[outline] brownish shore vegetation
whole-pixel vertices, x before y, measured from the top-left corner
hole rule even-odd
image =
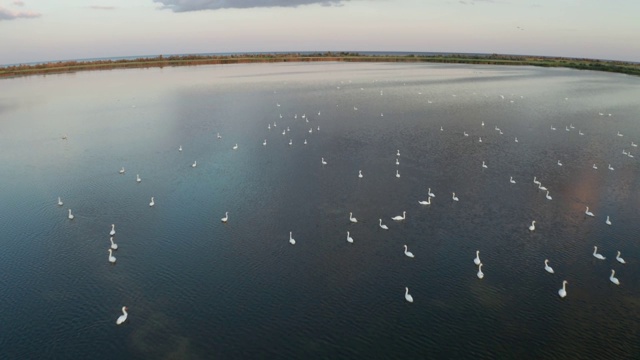
[[[535,66],[550,67],[561,67],[585,70],[605,71],[635,75],[640,75],[640,63],[570,58],[504,55],[494,54],[490,55],[444,54],[379,55],[363,54],[348,52],[328,52],[324,53],[275,53],[219,55],[197,55],[161,56],[146,58],[112,60],[70,61],[50,62],[32,65],[17,65],[0,67],[0,78],[61,73],[91,70],[105,70],[125,68],[142,68],[176,66],[192,66],[206,64],[272,63],[279,62],[310,62],[323,61],[346,62],[421,62],[444,63]]]

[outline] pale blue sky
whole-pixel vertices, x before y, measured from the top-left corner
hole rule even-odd
[[[276,51],[420,51],[498,53],[597,58],[640,62],[640,1],[634,0],[315,0],[0,0],[0,64],[8,64],[67,59],[186,53]]]

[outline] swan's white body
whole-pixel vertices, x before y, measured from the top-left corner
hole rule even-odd
[[[536,179],[536,176],[534,176],[533,183],[539,185],[541,185],[541,182]]]
[[[141,179],[138,173],[136,176],[136,182],[140,183],[141,181]]]
[[[119,174],[124,174],[125,172],[125,170],[123,166],[119,171]]]
[[[266,138],[263,142],[263,146],[266,146],[267,145],[267,141]]]
[[[431,203],[431,197],[428,197],[426,201],[419,201],[417,202],[421,205],[430,205]]]
[[[481,269],[483,265],[481,262],[478,266],[478,269],[477,276],[479,279],[483,279],[484,275]]]
[[[72,214],[71,209],[68,209],[68,219],[72,220],[74,219],[74,215]]]
[[[408,292],[408,287],[405,287],[405,300],[411,303],[413,303],[413,298]]]
[[[452,194],[452,200],[455,201],[459,201],[458,197],[454,194],[456,193],[454,191]]]
[[[485,165],[485,161],[482,162],[482,167],[484,168],[488,168],[486,164]]]
[[[428,188],[428,196],[431,197],[435,197],[435,195],[431,192],[431,188]]]
[[[404,253],[407,257],[414,258],[414,256],[410,251],[409,253],[407,245],[404,245]]]
[[[116,250],[118,249],[118,245],[113,241],[113,237],[110,237],[111,249]]]
[[[363,176],[361,170],[359,170],[358,178],[359,176],[359,178],[363,178]]]
[[[182,146],[180,145],[178,150],[181,152],[182,150]]]
[[[545,259],[544,263],[545,265],[544,269],[549,273],[553,274],[554,272],[553,268],[548,265],[548,259]]]
[[[123,305],[122,310],[123,315],[119,316],[116,322],[117,325],[121,325],[123,323],[127,320],[128,314],[127,312],[128,308],[124,306]]]
[[[194,163],[192,165],[193,168],[197,167],[197,161],[194,161]]]
[[[395,164],[398,165],[399,165],[399,159],[396,158]]]
[[[542,185],[539,181],[539,185],[538,188],[543,191],[547,191],[547,188],[543,186]]]
[[[60,197],[58,197],[57,205],[60,206],[64,205],[63,204],[63,203]]]
[[[350,211],[349,219],[351,223],[356,223],[358,222],[356,218],[352,216],[352,214]]]
[[[218,131],[217,135],[217,139],[221,139],[222,138],[220,134],[219,133]]]
[[[290,147],[292,144],[292,139],[290,139],[289,144]]]
[[[482,143],[482,139],[480,136],[478,142]]]
[[[532,221],[531,225],[529,226],[529,230],[531,231],[535,231],[535,225],[536,221]]]
[[[397,152],[396,156],[399,157],[400,157],[400,152],[398,149]]]
[[[289,241],[291,245],[295,245],[296,242],[295,241],[292,237],[292,232],[290,232],[290,237]]]
[[[586,215],[589,216],[594,217],[594,214],[593,213],[589,211],[589,207],[587,205],[585,212]]]
[[[323,159],[325,158],[321,158],[321,161],[322,165],[326,165],[328,163]]]
[[[307,139],[304,140],[304,145],[308,144],[307,143]]]
[[[379,220],[379,224],[380,228],[385,229],[383,230],[388,230],[388,227],[387,226],[382,224],[382,220],[380,218]]]
[[[563,165],[560,161],[559,159],[557,162],[558,166],[563,166]]]
[[[617,251],[616,259],[619,263],[624,264],[626,264],[626,261],[622,258],[621,257],[621,252],[619,251]]]
[[[515,142],[518,143],[518,139],[519,138],[515,137]]]
[[[513,179],[512,175],[510,178],[510,182],[511,184],[515,184],[517,182]]]
[[[350,235],[350,233],[351,232],[347,231],[347,240],[349,243],[353,243],[353,239]]]
[[[606,258],[602,255],[598,253],[597,252],[597,246],[594,246],[594,250],[593,255],[594,257],[600,260],[605,260]]]
[[[396,170],[396,175],[394,175],[398,178],[400,178],[400,175],[398,170]]]
[[[639,145],[635,144],[632,140],[631,145],[632,147],[636,147]]]
[[[614,169],[609,163],[608,168],[609,170],[613,171]]]
[[[549,190],[548,192],[547,190],[546,197],[548,200],[552,200],[552,198],[549,194]]]
[[[610,278],[609,278],[611,282],[617,285],[621,285],[620,284],[619,280],[615,277],[615,270],[612,269],[611,272]]]
[[[595,163],[594,163],[592,167],[592,168],[597,170],[598,168]]]
[[[109,255],[108,259],[110,263],[114,263],[116,262],[116,258],[112,255],[112,249],[110,248],[108,249]]]
[[[612,224],[610,220],[610,218],[608,215],[605,222],[607,225],[611,225]]]
[[[225,212],[225,216],[222,218],[221,219],[222,222],[225,223],[228,221],[228,212]]]
[[[111,227],[110,236],[114,236],[116,232],[115,231],[115,224],[112,224]]]
[[[566,290],[566,284],[568,283],[565,279],[563,282],[563,285],[561,289],[559,289],[558,293],[561,298],[562,298],[566,297],[567,293]]]
[[[232,148],[233,150],[237,150],[238,148],[238,144],[235,144]]]
[[[150,200],[149,206],[152,207],[155,205],[154,198],[155,197],[151,197],[151,202]]]
[[[476,265],[480,265],[481,263],[481,261],[479,257],[479,250],[477,250],[476,253],[476,257],[474,259],[474,264]]]
[[[403,211],[403,215],[402,216],[398,216],[392,217],[392,220],[396,221],[400,221],[405,220],[406,216],[406,211]]]

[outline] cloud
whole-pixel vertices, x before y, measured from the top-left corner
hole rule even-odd
[[[113,10],[116,8],[113,6],[106,6],[96,5],[92,5],[88,8],[99,10]]]
[[[341,5],[348,0],[152,0],[162,4],[161,9],[169,9],[175,12],[183,12],[205,10],[214,10],[230,8],[245,8],[268,7],[296,7],[302,5],[319,4],[325,6],[332,6]]]
[[[41,16],[41,14],[36,12],[30,11],[19,11],[8,9],[1,7],[0,8],[0,21],[5,20],[12,20],[20,18],[36,18]]]
[[[12,2],[13,5],[21,7],[24,6],[24,2],[22,1],[17,0]]]

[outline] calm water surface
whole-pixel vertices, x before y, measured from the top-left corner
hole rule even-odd
[[[637,77],[562,69],[460,65],[319,63],[234,65],[86,72],[2,80],[0,90],[0,245],[0,358],[181,359],[427,358],[588,358],[631,359],[640,357],[640,221],[640,151],[630,143],[640,143],[640,83]],[[110,224],[116,224],[117,264],[107,262]],[[485,279],[476,278],[475,251],[480,250]],[[122,306],[129,307],[129,320],[122,326],[114,324]],[[552,201],[532,183],[534,175],[549,189]],[[430,206],[421,206],[429,187],[435,195]],[[563,280],[569,281],[566,299],[557,296]],[[607,259],[599,261],[592,256],[594,244]],[[610,269],[615,269],[621,285],[609,282]],[[544,272],[544,259],[548,259],[556,274]],[[415,302],[404,301],[404,287],[408,287]],[[614,260],[619,249],[626,260],[625,266]],[[416,258],[402,254],[405,243]],[[406,221],[390,220],[406,211]],[[387,232],[378,227],[379,218],[390,228]],[[584,216],[587,205],[596,217]],[[290,230],[297,244],[288,244]],[[349,212],[359,219],[350,225]],[[229,211],[228,224],[219,220]],[[535,220],[535,233],[526,229]],[[348,230],[355,243],[345,241]],[[66,219],[70,208],[76,219]]]

